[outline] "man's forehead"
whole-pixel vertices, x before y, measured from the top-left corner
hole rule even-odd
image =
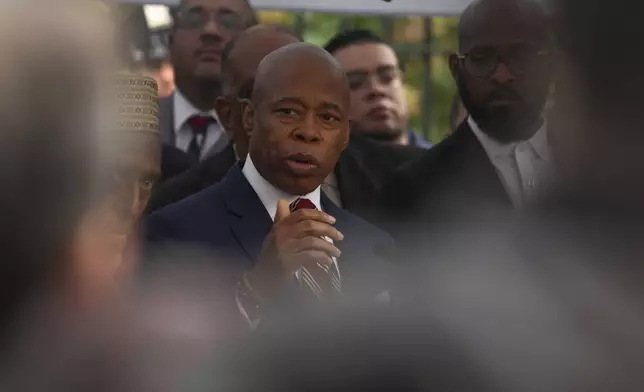
[[[184,0],[181,4],[180,9],[185,10],[196,8],[202,8],[208,10],[230,9],[240,13],[246,12],[250,11],[248,4],[245,0]]]
[[[295,73],[285,72],[272,78],[269,83],[262,86],[266,89],[264,102],[276,103],[284,100],[299,101],[308,106],[313,106],[317,107],[326,104],[330,104],[335,105],[344,110],[349,103],[347,97],[342,93],[348,91],[348,87],[343,85],[343,81],[330,73],[326,74],[321,70],[317,70],[316,74],[319,77],[311,78],[309,72],[302,72],[298,69]]]
[[[504,46],[516,44],[539,45],[545,43],[547,36],[544,28],[532,21],[520,20],[495,21],[489,21],[482,21],[473,25],[461,36],[460,43],[460,50],[466,52],[475,47],[482,46]]]
[[[513,43],[540,44],[547,40],[547,31],[545,15],[542,9],[536,4],[520,0],[479,0],[463,13],[460,23],[459,36],[460,51],[465,52],[475,46],[487,46],[508,45]]]
[[[334,56],[343,68],[350,70],[350,68],[367,67],[375,67],[385,65],[398,65],[398,60],[395,51],[389,46],[383,43],[362,43],[351,45],[341,49],[334,53]]]
[[[268,93],[264,102],[268,104],[288,103],[299,104],[316,109],[322,107],[337,109],[343,111],[348,110],[348,101],[343,98],[336,88],[319,89],[302,87],[297,89],[298,86],[291,86],[293,87],[281,88]]]

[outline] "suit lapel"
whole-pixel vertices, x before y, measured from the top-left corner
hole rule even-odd
[[[478,192],[481,197],[489,201],[511,204],[511,200],[504,187],[494,166],[477,137],[465,121],[453,136],[457,139],[454,142],[459,146],[454,150],[460,152],[455,158],[455,164],[460,165],[459,171],[461,176],[460,182],[469,188],[469,192]]]
[[[220,129],[221,134],[219,138],[211,148],[207,151],[205,156],[210,156],[219,153],[219,152],[224,150],[230,143],[229,137],[228,136],[223,129]]]
[[[261,250],[264,239],[271,229],[273,222],[260,200],[243,174],[241,164],[236,164],[229,172],[226,179],[226,206],[234,221],[231,226],[233,234],[249,258],[254,262],[257,258]]]
[[[358,257],[357,252],[358,252],[353,245],[357,239],[358,234],[352,232],[351,219],[351,215],[333,203],[326,195],[322,194],[322,207],[326,213],[336,218],[336,224],[333,226],[345,236],[345,241],[335,242],[334,244],[342,253],[341,257],[338,260],[338,264],[341,274],[343,274],[352,267],[350,261]]]
[[[169,96],[160,99],[159,106],[159,123],[161,138],[162,143],[173,146],[175,145],[174,120],[174,93]]]
[[[215,155],[206,158],[202,163],[204,166],[204,172],[200,174],[200,178],[202,189],[222,180],[225,176],[235,164],[237,162],[234,150],[231,143],[220,152]]]
[[[335,228],[345,235],[345,240],[335,243],[342,253],[337,261],[342,281],[343,292],[351,296],[356,296],[372,301],[376,295],[389,288],[388,265],[389,257],[387,244],[379,244],[375,242],[361,231],[360,226],[356,221],[357,217],[338,207],[323,194],[322,204],[325,211],[336,218]],[[383,249],[378,249],[379,245],[383,245]]]

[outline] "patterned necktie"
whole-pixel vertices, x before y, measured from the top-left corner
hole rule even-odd
[[[188,153],[198,161],[201,157],[203,147],[205,143],[208,127],[216,121],[211,116],[194,115],[188,119],[188,125],[190,126],[193,136],[188,148]]]
[[[320,262],[316,264],[316,268],[311,269],[304,267],[301,268],[300,280],[316,295],[318,299],[322,300],[331,294],[341,294],[341,281],[337,264],[335,260],[332,264],[328,266]],[[309,199],[303,198],[299,198],[290,204],[290,211],[292,212],[303,209],[317,209],[315,205]]]

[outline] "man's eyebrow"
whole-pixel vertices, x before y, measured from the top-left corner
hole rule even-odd
[[[280,104],[289,103],[296,104],[301,106],[305,106],[303,101],[301,99],[294,97],[284,97],[280,99],[279,99],[274,102],[274,104]]]
[[[203,11],[207,10],[203,6],[198,4],[193,4],[195,5],[190,5],[182,7],[179,11],[180,15],[182,13],[193,11]]]
[[[323,102],[322,107],[322,108],[334,110],[338,111],[342,111],[340,105],[330,102]]]

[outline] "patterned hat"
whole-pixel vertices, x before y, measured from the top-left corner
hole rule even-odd
[[[116,113],[112,113],[117,117],[112,122],[114,131],[139,131],[159,133],[159,99],[157,82],[153,78],[143,75],[123,72],[118,74],[111,86],[116,106]]]

